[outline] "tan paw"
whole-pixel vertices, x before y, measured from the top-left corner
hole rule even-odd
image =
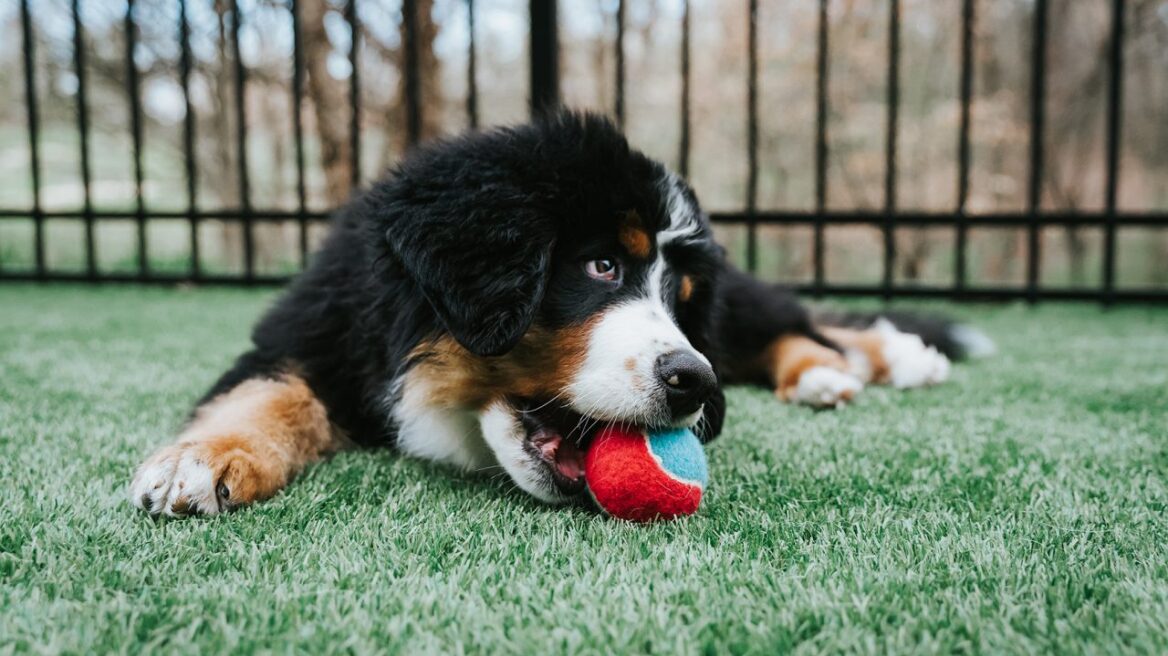
[[[246,440],[233,436],[190,442],[180,442],[159,450],[138,468],[130,486],[130,499],[133,504],[155,516],[162,515],[174,517],[225,512],[270,496],[284,484],[277,480],[262,466]]]

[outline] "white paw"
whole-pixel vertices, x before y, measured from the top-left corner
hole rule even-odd
[[[882,353],[889,369],[889,382],[898,389],[914,388],[941,383],[949,379],[951,365],[949,359],[933,347],[925,345],[919,336],[898,331],[889,321],[881,319],[874,326],[881,336],[884,342]]]
[[[826,366],[816,366],[806,370],[801,375],[791,400],[816,407],[837,407],[850,400],[857,393],[863,389],[863,383],[853,375]]]
[[[200,457],[199,451],[195,445],[174,444],[159,451],[139,467],[130,486],[130,499],[133,504],[153,515],[180,516],[199,514],[214,514],[221,511],[214,472]]]
[[[872,382],[874,375],[873,367],[869,359],[863,350],[859,349],[846,349],[845,354],[848,373],[866,384]]]

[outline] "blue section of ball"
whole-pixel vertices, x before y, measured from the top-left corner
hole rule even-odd
[[[704,488],[708,481],[708,469],[706,457],[700,441],[690,429],[680,428],[649,434],[649,445],[652,452],[660,461],[667,472],[677,478],[699,484]]]

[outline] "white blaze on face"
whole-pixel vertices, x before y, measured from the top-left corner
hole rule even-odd
[[[567,390],[572,407],[580,414],[597,419],[655,425],[674,423],[665,402],[665,390],[656,374],[656,363],[660,356],[677,351],[688,351],[707,364],[708,360],[691,345],[676,323],[664,300],[666,291],[664,283],[667,264],[659,250],[646,279],[644,296],[623,302],[605,311],[591,333],[585,360]],[[700,410],[679,422],[690,426],[701,418]]]

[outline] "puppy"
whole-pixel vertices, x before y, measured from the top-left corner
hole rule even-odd
[[[390,174],[337,212],[326,245],[253,330],[253,345],[205,394],[174,441],[142,463],[131,484],[131,501],[154,516],[222,513],[273,496],[308,464],[349,445],[393,446],[406,454],[468,470],[501,469],[521,489],[546,502],[561,503],[584,492],[583,451],[602,423],[617,422],[650,428],[691,426],[705,442],[720,434],[725,410],[722,387],[730,382],[768,385],[781,400],[831,407],[851,399],[867,382],[912,387],[942,382],[972,333],[961,327],[909,317],[815,316],[783,289],[762,284],[729,265],[692,190],[676,175],[632,148],[614,126],[598,116],[562,112],[527,125],[475,133],[418,149]]]

